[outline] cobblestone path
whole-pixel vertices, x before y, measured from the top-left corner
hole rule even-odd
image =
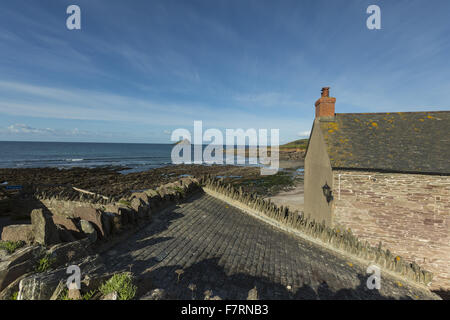
[[[152,223],[129,238],[103,254],[106,264],[111,271],[131,270],[139,279],[138,284],[151,288],[160,288],[165,290],[169,299],[204,299],[204,291],[211,290],[213,296],[218,296],[224,299],[247,299],[249,292],[257,291],[259,299],[427,299],[435,297],[426,290],[414,287],[382,275],[381,287],[380,291],[367,289],[366,284],[367,275],[363,267],[343,257],[330,252],[306,241],[285,233],[254,218],[222,201],[207,195],[197,195],[188,202],[157,215]],[[176,270],[184,270],[181,274],[177,275]]]

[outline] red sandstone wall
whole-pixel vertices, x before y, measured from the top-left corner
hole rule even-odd
[[[334,222],[336,226],[352,229],[353,233],[375,245],[382,241],[384,247],[402,256],[407,260],[414,261],[430,271],[434,273],[433,288],[437,289],[442,287],[450,290],[450,177],[408,174],[399,174],[371,173],[351,171],[335,171],[333,184],[335,197],[334,206]],[[340,183],[340,196],[339,193],[339,174],[341,174]]]

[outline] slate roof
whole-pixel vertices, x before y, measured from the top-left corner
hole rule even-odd
[[[327,147],[332,167],[335,168],[377,170],[386,171],[419,173],[450,174],[450,111],[441,111],[439,112],[408,112],[386,113],[357,113],[337,114],[333,117],[327,118],[320,118],[320,125]]]

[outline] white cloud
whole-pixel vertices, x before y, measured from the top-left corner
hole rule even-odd
[[[304,138],[309,138],[310,134],[310,130],[306,131],[302,131],[297,133],[298,136]]]
[[[15,124],[8,126],[6,131],[10,133],[17,134],[21,133],[30,134],[51,134],[55,132],[55,130],[50,128],[36,128],[29,126],[25,124]]]
[[[39,128],[33,127],[29,125],[21,123],[16,123],[6,127],[0,128],[0,133],[17,136],[40,136],[63,137],[69,137],[94,136],[101,136],[107,133],[98,133],[90,131],[82,130],[77,128],[71,129],[63,129],[43,128]]]

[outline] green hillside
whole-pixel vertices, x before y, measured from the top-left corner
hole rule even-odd
[[[293,148],[306,149],[306,148],[308,144],[309,139],[299,139],[280,146],[280,148],[288,149]]]

